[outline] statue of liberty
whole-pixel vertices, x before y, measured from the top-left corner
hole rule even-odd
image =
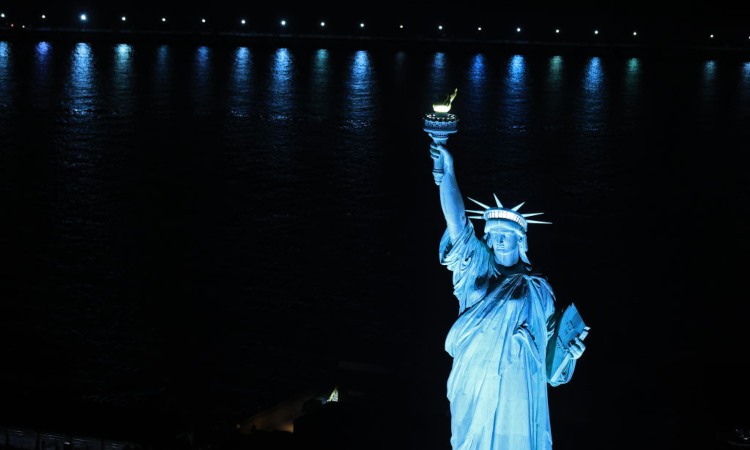
[[[564,364],[553,369],[548,362],[547,354],[548,342],[553,339],[560,314],[556,308],[554,292],[545,277],[533,272],[528,256],[527,228],[530,223],[549,223],[526,218],[542,214],[518,212],[523,203],[508,209],[494,195],[495,206],[489,206],[469,198],[473,202],[481,206],[482,210],[466,210],[454,171],[454,160],[442,141],[433,139],[430,150],[435,165],[434,177],[440,193],[440,202],[447,226],[439,246],[440,262],[452,272],[453,291],[458,301],[459,313],[446,338],[445,349],[453,358],[447,389],[451,415],[451,444],[453,450],[550,450],[552,446],[547,387],[567,383],[572,377],[576,363],[585,349],[580,335],[565,344],[567,355]],[[470,219],[484,220],[483,237],[479,238]]]

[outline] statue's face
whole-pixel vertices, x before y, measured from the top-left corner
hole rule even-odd
[[[486,223],[485,229],[487,245],[491,248],[494,254],[494,258],[497,263],[508,267],[517,263],[520,257],[519,244],[520,235],[518,234],[519,226],[513,222],[505,220],[491,220]]]
[[[490,246],[499,262],[518,254],[519,250],[519,236],[515,231],[495,229],[490,231],[487,240],[488,245]]]

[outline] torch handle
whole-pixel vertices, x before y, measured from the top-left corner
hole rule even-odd
[[[433,174],[436,184],[439,185],[442,180],[443,174],[444,174],[443,159],[439,158],[440,159],[433,159]],[[434,144],[445,146],[447,142],[448,138],[447,136],[440,136],[430,135],[430,136]]]
[[[438,159],[434,159],[433,162],[433,172],[436,173],[444,173],[444,169],[443,167],[442,160]]]

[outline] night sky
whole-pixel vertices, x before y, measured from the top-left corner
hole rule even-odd
[[[625,21],[650,21],[668,23],[679,22],[686,26],[703,24],[728,25],[742,26],[744,19],[740,9],[741,2],[694,0],[658,6],[646,0],[593,2],[580,0],[563,2],[549,0],[516,2],[463,1],[459,2],[436,1],[432,2],[409,2],[407,8],[403,2],[392,0],[376,2],[328,2],[280,3],[236,2],[227,0],[204,2],[193,5],[185,2],[171,0],[116,2],[84,1],[64,2],[44,1],[4,2],[0,6],[5,11],[20,16],[35,17],[42,13],[52,16],[75,16],[83,10],[94,16],[127,14],[132,16],[168,14],[189,17],[202,14],[220,21],[240,15],[263,22],[269,20],[274,22],[282,17],[294,20],[386,20],[395,21],[444,20],[454,23],[470,23],[485,22],[485,27],[494,22],[520,20],[529,21],[565,18],[572,20]]]

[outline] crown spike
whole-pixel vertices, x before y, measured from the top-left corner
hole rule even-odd
[[[524,218],[529,217],[537,216],[545,213],[541,212],[537,212],[535,213],[527,213],[521,214]]]
[[[496,194],[493,193],[494,198],[498,207],[503,208],[503,206],[498,198]]]
[[[552,222],[543,221],[531,220],[527,220],[528,223],[541,224],[552,224]]]
[[[470,219],[484,219],[484,217],[482,216],[466,216]]]
[[[518,211],[525,203],[526,202],[521,202],[521,203],[510,209],[513,211]]]
[[[490,209],[491,207],[480,202],[471,198],[472,197],[467,197],[468,199],[481,206],[485,208],[486,209]]]
[[[470,213],[483,214],[484,214],[484,211],[476,210],[470,210],[466,209],[465,211]]]

